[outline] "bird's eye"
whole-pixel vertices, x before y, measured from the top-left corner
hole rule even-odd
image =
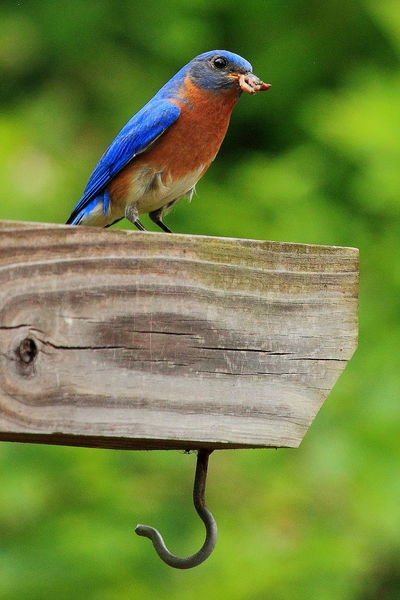
[[[219,57],[214,58],[212,62],[213,66],[218,69],[223,69],[227,66],[228,62],[226,58],[222,56],[217,56]]]

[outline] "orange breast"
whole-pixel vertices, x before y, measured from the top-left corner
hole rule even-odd
[[[217,153],[225,136],[229,123],[231,112],[238,98],[237,90],[214,93],[198,89],[187,77],[180,91],[181,100],[177,99],[171,100],[181,108],[181,114],[175,123],[162,135],[160,139],[148,152],[138,157],[137,161],[160,170],[167,169],[173,179],[183,177],[187,172],[194,171],[201,165],[207,168]]]

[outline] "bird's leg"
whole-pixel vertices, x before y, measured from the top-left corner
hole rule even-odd
[[[164,231],[167,232],[172,233],[172,231],[163,223],[162,219],[163,209],[164,207],[161,208],[156,210],[149,213],[149,215],[150,219]]]
[[[127,206],[126,205],[125,213],[125,217],[139,229],[139,230],[146,231],[145,227],[143,226],[138,217],[138,212],[136,206],[132,204],[131,204]]]

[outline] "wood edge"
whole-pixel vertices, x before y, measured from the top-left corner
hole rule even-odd
[[[300,443],[296,444],[279,445],[257,444],[238,444],[214,442],[197,441],[159,440],[136,438],[98,436],[66,434],[44,434],[13,432],[0,432],[0,442],[8,442],[42,444],[105,449],[124,450],[195,450],[201,448],[206,448],[215,450],[230,449],[258,449],[297,448]]]
[[[297,242],[278,241],[228,237],[220,236],[211,236],[194,234],[174,233],[168,235],[168,239],[186,239],[209,240],[210,242],[233,243],[245,245],[270,245],[282,248],[299,248],[304,249],[309,247],[327,251],[327,250],[344,254],[348,254],[355,258],[359,258],[359,249],[355,247],[334,245],[312,244]],[[75,226],[57,223],[37,222],[31,222],[8,220],[0,220],[0,232],[3,231],[19,229],[41,228],[50,229],[54,228],[62,230],[72,230]],[[154,236],[160,240],[164,237],[166,233],[151,231],[146,231],[115,229],[105,229],[96,227],[82,226],[78,228],[98,233],[101,232],[104,236],[115,235],[122,235],[127,237],[138,236]]]

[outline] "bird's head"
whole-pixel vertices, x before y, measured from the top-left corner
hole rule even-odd
[[[269,89],[272,85],[262,82],[252,71],[252,65],[240,56],[236,54],[223,50],[217,50],[204,53],[197,56],[187,65],[188,69],[187,74],[193,83],[198,87],[214,92],[225,90],[237,89],[238,93],[245,91],[251,94],[261,91]]]

